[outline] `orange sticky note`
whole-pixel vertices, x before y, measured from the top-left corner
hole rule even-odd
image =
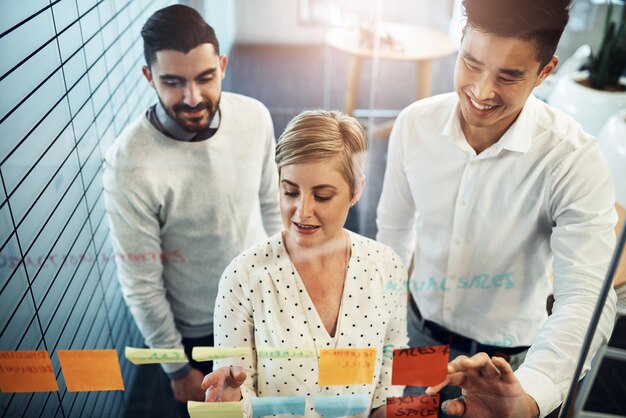
[[[61,365],[68,392],[95,391],[124,390],[124,387],[119,362],[116,350],[112,349],[106,350],[61,350],[57,351]]]
[[[373,380],[374,368],[376,360],[376,348],[368,348],[366,349],[321,349],[319,363],[319,385],[325,386],[336,385],[367,384],[371,384]]]
[[[44,350],[38,351],[0,351],[0,392],[54,392],[58,391],[58,387],[48,352]]]
[[[428,395],[402,396],[402,397],[387,398],[386,411],[386,417],[409,417],[432,418],[436,418],[438,415],[440,396],[441,395],[437,394],[432,396]]]
[[[439,346],[418,347],[394,350],[392,370],[392,385],[429,386],[433,386],[440,383],[446,378],[449,353],[449,345],[437,345]]]

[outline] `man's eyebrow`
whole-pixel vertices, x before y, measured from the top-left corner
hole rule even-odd
[[[185,78],[181,76],[173,74],[163,74],[159,76],[159,79],[164,80],[170,80],[185,81]],[[217,69],[218,68],[211,68],[206,70],[205,70],[200,73],[193,78],[195,79],[200,79],[216,73]]]
[[[186,80],[183,77],[175,75],[169,74],[163,74],[159,76],[159,79],[164,80],[173,80],[182,81]]]
[[[499,70],[499,72],[503,74],[507,75],[510,77],[520,79],[525,77],[527,73],[527,71],[511,68],[504,68]]]
[[[211,68],[202,72],[195,76],[195,79],[198,79],[203,78],[207,76],[212,75],[217,72],[217,68]]]
[[[527,75],[527,71],[514,68],[501,68],[498,72],[513,78],[523,78]],[[483,65],[485,64],[467,52],[463,53],[463,58],[477,65]]]
[[[468,52],[464,52],[462,56],[465,59],[479,65],[484,65],[484,63],[480,61]]]

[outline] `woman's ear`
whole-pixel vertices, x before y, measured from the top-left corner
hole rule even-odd
[[[362,194],[363,190],[365,186],[365,178],[364,176],[357,180],[356,183],[352,200],[352,205],[353,207],[360,198]]]

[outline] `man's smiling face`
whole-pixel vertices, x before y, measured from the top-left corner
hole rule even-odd
[[[534,41],[515,38],[506,38],[468,26],[465,29],[460,51],[456,62],[454,79],[456,92],[460,99],[461,125],[466,136],[479,131],[491,137],[499,138],[517,118],[533,89],[540,84],[554,69],[558,61],[555,56],[540,72],[540,63],[536,54],[536,46]]]
[[[161,50],[156,53],[156,61],[149,67],[143,67],[144,74],[157,93],[158,97],[166,111],[182,128],[189,132],[198,132],[208,128],[210,121],[218,108],[221,95],[221,88],[227,65],[227,60],[225,56],[218,56],[212,44],[207,43],[198,46],[187,53],[174,50]]]

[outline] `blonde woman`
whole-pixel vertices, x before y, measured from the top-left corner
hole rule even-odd
[[[276,152],[281,196],[280,205],[284,231],[244,252],[232,262],[221,277],[214,315],[216,345],[224,347],[251,347],[253,356],[215,362],[214,372],[206,376],[203,383],[207,402],[244,400],[244,411],[250,415],[250,398],[256,396],[307,396],[305,416],[317,416],[311,397],[365,394],[369,397],[369,409],[359,416],[384,417],[385,397],[401,396],[403,386],[391,386],[391,358],[383,356],[383,347],[398,347],[407,345],[406,320],[406,292],[392,290],[407,279],[401,260],[388,247],[344,229],[349,208],[357,202],[364,188],[364,167],[367,144],[363,130],[357,120],[340,112],[305,111],[292,120],[279,140]],[[318,357],[321,348],[369,348],[377,348],[373,384],[338,386],[318,386]],[[313,348],[317,357],[284,359],[272,359],[257,355],[256,347]]]

